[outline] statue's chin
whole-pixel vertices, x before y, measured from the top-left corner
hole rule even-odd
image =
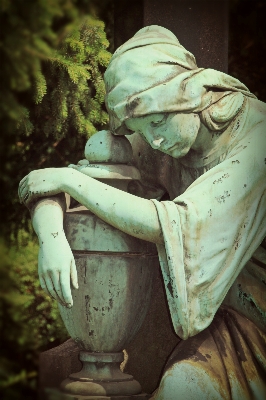
[[[177,148],[173,148],[172,150],[164,151],[162,151],[172,157],[177,159],[186,156],[190,149],[190,147],[186,146],[188,147],[181,148],[183,149]]]

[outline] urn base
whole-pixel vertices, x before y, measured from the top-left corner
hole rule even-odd
[[[123,352],[115,353],[105,353],[81,351],[79,357],[83,365],[81,371],[72,374],[60,384],[60,388],[63,393],[74,396],[86,396],[89,398],[96,397],[111,398],[118,396],[127,398],[127,396],[138,395],[142,392],[140,384],[131,375],[124,373],[120,370],[120,365],[124,358]]]
[[[91,382],[87,381],[73,380],[75,379],[68,378],[61,383],[61,390],[67,394],[91,396],[107,396],[129,396],[141,393],[141,386],[137,381],[132,378],[131,380],[117,381],[92,381]]]
[[[47,388],[45,391],[45,400],[147,400],[151,398],[151,395],[145,394],[146,393],[142,393],[135,395],[129,395],[123,396],[125,395],[118,396],[114,395],[110,396],[99,396],[91,395],[93,396],[81,395],[73,395],[65,393],[57,389],[51,388]]]

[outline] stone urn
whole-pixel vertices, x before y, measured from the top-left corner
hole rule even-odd
[[[79,290],[72,289],[73,307],[69,309],[59,305],[62,318],[69,333],[80,348],[80,357],[83,367],[80,372],[71,374],[68,378],[61,383],[61,390],[68,395],[67,399],[119,399],[148,398],[142,391],[139,383],[130,375],[123,373],[119,367],[124,358],[123,351],[139,329],[145,317],[149,305],[153,278],[153,269],[157,256],[156,245],[130,236],[114,228],[97,217],[84,207],[78,207],[67,212],[64,221],[64,228],[75,258],[78,274]],[[80,163],[82,172],[122,190],[127,190],[129,183],[140,178],[139,171],[135,167],[125,164],[132,158],[131,145],[125,137],[115,137],[108,132],[102,131],[93,136],[87,143],[85,153],[87,160]]]

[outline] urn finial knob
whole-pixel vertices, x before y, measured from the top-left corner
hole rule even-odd
[[[124,164],[128,164],[132,160],[133,156],[131,145],[128,139],[124,136],[117,136],[113,135],[110,131],[102,130],[93,135],[87,142],[85,148],[85,156],[87,160],[91,163],[101,163]]]

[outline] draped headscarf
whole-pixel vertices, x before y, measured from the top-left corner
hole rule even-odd
[[[254,97],[249,91],[247,87],[238,80],[224,73],[211,69],[198,68],[194,56],[181,45],[174,34],[167,29],[156,25],[152,25],[141,29],[129,40],[116,50],[105,73],[106,95],[106,105],[110,119],[110,129],[117,134],[126,119],[154,113],[171,112],[201,112],[228,95],[234,93]],[[243,102],[243,95],[234,97],[234,103],[238,102],[241,106]]]

